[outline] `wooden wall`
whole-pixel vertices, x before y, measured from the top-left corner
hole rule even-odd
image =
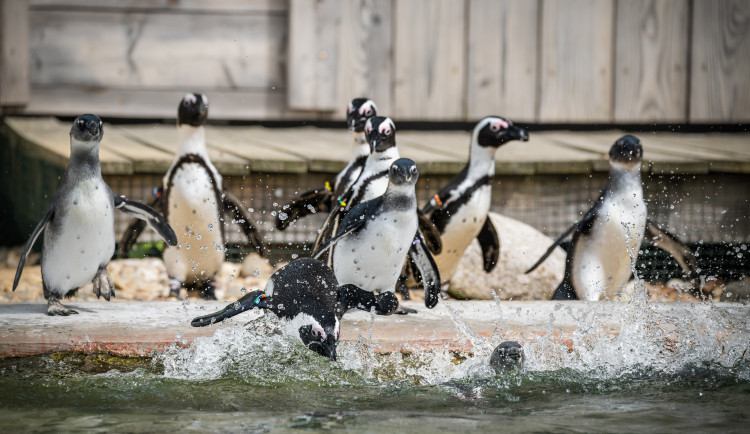
[[[342,119],[347,100],[364,94],[376,100],[381,112],[399,120],[471,121],[488,114],[500,114],[521,122],[630,124],[673,123],[737,123],[750,121],[750,3],[746,0],[158,0],[58,0],[0,0],[0,104],[4,113],[73,115],[88,111],[111,117],[173,118],[178,99],[188,90],[208,93],[212,119]]]

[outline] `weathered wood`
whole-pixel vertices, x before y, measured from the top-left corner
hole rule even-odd
[[[689,117],[691,122],[738,122],[750,120],[750,41],[750,2],[742,0],[695,0],[692,20],[693,32],[690,110]]]
[[[615,101],[614,114],[616,122],[686,122],[687,115],[688,28],[688,0],[632,0],[617,2],[617,25],[615,67]]]
[[[101,144],[101,148],[128,159],[131,161],[134,173],[154,173],[161,174],[166,173],[174,158],[174,154],[142,143],[134,139],[128,135],[117,126],[109,124],[104,124],[104,136]],[[105,176],[110,173],[104,172]]]
[[[155,11],[183,11],[202,12],[209,11],[213,12],[220,11],[233,14],[245,12],[265,12],[270,11],[285,12],[289,9],[287,1],[281,0],[153,0],[98,0],[94,3],[88,0],[29,0],[31,7],[38,9],[63,9],[84,8],[88,10],[99,9],[133,10],[133,9]]]
[[[200,89],[213,88],[238,89],[270,89],[283,86],[282,68],[286,25],[285,17],[274,14],[256,14],[241,16],[221,14],[180,14],[68,11],[45,10],[30,12],[31,26],[30,43],[34,67],[31,73],[32,87],[71,85],[87,86],[96,89]]]
[[[380,113],[387,114],[393,112],[392,95],[393,77],[392,73],[393,33],[392,29],[393,17],[393,0],[346,0],[341,3],[341,23],[338,38],[337,101],[334,114],[336,118],[345,118],[344,110],[350,100],[357,97],[368,97],[375,102]]]
[[[308,171],[307,163],[301,158],[290,153],[279,150],[253,140],[259,130],[263,127],[216,127],[208,126],[207,139],[212,147],[235,155],[248,161],[250,172],[271,172],[304,173]]]
[[[394,14],[395,26],[394,59],[395,77],[393,117],[397,119],[422,120],[465,119],[466,37],[465,2],[448,0],[396,0]]]
[[[493,114],[505,116],[517,121],[534,121],[537,96],[536,78],[537,74],[538,22],[539,0],[469,0],[469,33],[467,87],[467,115],[470,120]]]
[[[28,5],[26,0],[0,0],[0,113],[4,112],[1,106],[16,106],[28,103],[30,93],[29,70],[29,24]]]
[[[289,23],[289,39],[287,81],[287,100],[289,108],[297,110],[336,110],[336,105],[336,71],[338,59],[338,37],[340,21],[340,0],[318,0],[313,2],[308,0],[290,0]]]
[[[613,120],[613,48],[614,2],[610,0],[547,0],[542,3],[541,48],[541,75],[540,102],[538,119],[542,122],[609,122]]]

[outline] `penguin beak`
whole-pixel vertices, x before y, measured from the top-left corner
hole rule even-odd
[[[507,135],[513,140],[518,140],[524,142],[529,140],[529,136],[528,132],[524,129],[516,126],[512,124],[508,129]]]
[[[337,343],[333,335],[329,335],[326,340],[323,344],[324,354],[329,357],[331,361],[337,361],[337,354],[336,349]]]

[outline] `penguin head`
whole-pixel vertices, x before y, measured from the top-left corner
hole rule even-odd
[[[487,147],[496,148],[512,140],[528,141],[529,137],[528,132],[524,129],[516,126],[509,120],[499,117],[491,116],[483,119],[476,125],[474,132],[475,140],[478,145],[482,147]]]
[[[392,147],[396,147],[395,134],[396,132],[395,125],[391,119],[387,117],[375,116],[369,119],[368,119],[365,125],[365,133],[372,153],[379,152],[383,152]]]
[[[643,149],[641,141],[636,136],[630,135],[625,135],[616,141],[609,150],[610,165],[622,167],[626,169],[631,169],[641,163],[643,155]]]
[[[370,118],[377,115],[377,108],[375,104],[372,100],[365,98],[354,98],[349,104],[347,108],[347,123],[350,130],[359,133],[363,133],[367,120]]]
[[[333,361],[337,359],[336,348],[339,337],[338,317],[332,312],[313,312],[308,315],[304,324],[299,327],[299,336],[303,344],[309,349],[325,357],[329,358]]]
[[[74,121],[70,131],[71,143],[78,145],[97,144],[102,140],[103,134],[103,125],[102,121],[98,116],[91,114],[84,114],[77,117]]]
[[[205,95],[198,93],[187,93],[182,99],[178,107],[178,125],[188,125],[196,127],[202,126],[205,122],[207,118],[208,108],[208,102]]]
[[[417,181],[419,175],[416,163],[412,160],[407,158],[400,158],[392,163],[389,173],[389,180],[391,184],[398,185],[414,185]]]
[[[498,345],[495,349],[490,359],[490,365],[497,370],[500,370],[509,368],[520,367],[523,363],[525,357],[523,347],[518,343],[514,341],[507,341]]]

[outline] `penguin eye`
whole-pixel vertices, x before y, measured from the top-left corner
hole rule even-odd
[[[364,111],[364,115],[369,117],[370,116],[372,115],[372,110],[369,108],[368,108]]]
[[[500,130],[500,126],[498,123],[494,123],[494,122],[490,124],[490,130],[493,132],[497,132]]]
[[[416,166],[412,166],[410,169],[411,174],[413,175],[417,173],[417,169]]]
[[[85,128],[86,123],[84,119],[79,119],[77,122],[78,127],[81,128]]]
[[[99,127],[101,130],[103,123],[100,119],[99,123]]]

